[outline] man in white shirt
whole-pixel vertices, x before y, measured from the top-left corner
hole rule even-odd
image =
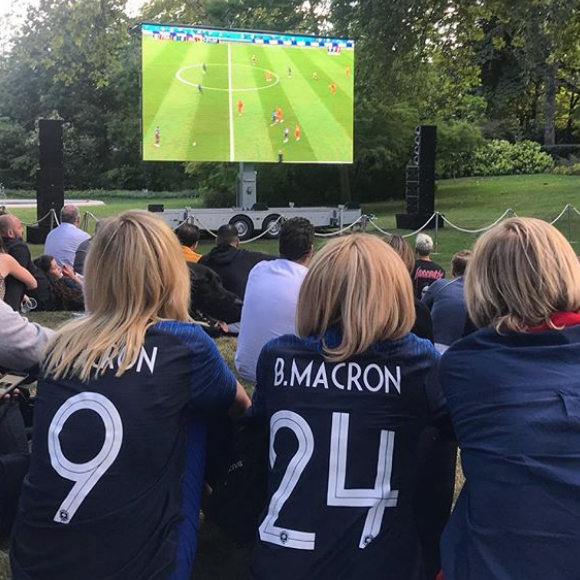
[[[256,366],[259,355],[266,342],[283,335],[295,333],[295,315],[300,287],[307,272],[307,266],[312,256],[314,236],[314,227],[305,218],[293,218],[284,222],[281,228],[279,240],[280,259],[260,262],[250,272],[244,298],[235,362],[236,368],[243,379],[256,383]]]
[[[76,252],[80,244],[91,237],[89,234],[80,229],[80,213],[78,207],[73,205],[65,205],[61,211],[61,221],[60,225],[51,231],[46,238],[44,253],[53,256],[59,266],[68,265],[73,266]]]

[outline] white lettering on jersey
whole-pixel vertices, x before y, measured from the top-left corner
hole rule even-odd
[[[144,346],[140,350],[139,355],[135,361],[126,368],[131,369],[135,367],[135,372],[140,373],[142,372],[144,363],[147,368],[148,368],[150,373],[154,373],[158,351],[158,347],[153,347],[150,354],[149,354]],[[123,360],[124,352],[115,357],[108,357],[101,361],[96,362],[91,366],[96,369],[100,369],[108,366],[112,370],[121,366]]]
[[[291,363],[278,356],[274,366],[273,386],[307,387],[328,389],[333,388],[345,391],[358,392],[384,393],[389,394],[396,393],[401,394],[402,378],[400,365],[392,369],[384,365],[373,364],[363,365],[354,362],[333,364],[311,360],[301,371],[296,359],[291,359]],[[286,372],[289,367],[291,372]]]

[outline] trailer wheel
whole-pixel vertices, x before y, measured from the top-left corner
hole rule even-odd
[[[263,236],[267,239],[278,239],[282,225],[282,221],[278,221],[278,223],[274,223],[281,217],[277,214],[274,214],[267,217],[264,221],[262,227],[262,232],[267,231],[267,233]]]
[[[238,215],[231,219],[229,223],[237,229],[239,238],[241,240],[247,240],[251,238],[254,231],[254,227],[252,221],[247,217],[243,215]]]

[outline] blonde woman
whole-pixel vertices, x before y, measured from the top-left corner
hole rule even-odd
[[[0,300],[4,300],[6,289],[6,279],[10,276],[15,280],[23,284],[27,289],[32,290],[37,288],[37,282],[33,275],[25,268],[19,264],[15,258],[5,252],[5,250],[2,239],[0,236]]]
[[[539,220],[515,218],[498,225],[478,240],[465,278],[467,308],[479,331],[452,346],[442,358],[440,377],[459,442],[466,481],[441,543],[444,580],[531,579],[570,580],[579,576],[580,555],[580,265],[568,241],[552,226]]]
[[[300,291],[297,309],[298,337],[288,335],[269,342],[261,353],[257,367],[257,381],[253,412],[269,426],[268,506],[262,516],[251,565],[251,577],[255,580],[292,580],[340,578],[374,580],[423,580],[425,576],[413,507],[414,475],[419,435],[428,420],[442,410],[442,399],[432,376],[440,356],[431,344],[410,333],[415,317],[412,283],[407,269],[394,250],[378,238],[357,234],[330,242],[315,256]]]
[[[177,239],[167,225],[150,213],[131,211],[106,221],[93,240],[85,267],[85,292],[87,316],[64,325],[49,343],[36,404],[31,468],[24,484],[19,515],[14,529],[11,558],[14,579],[135,580],[189,579],[197,541],[196,534],[205,459],[205,417],[220,413],[241,414],[249,404],[247,396],[226,366],[213,343],[198,326],[192,325],[188,316],[189,276]]]

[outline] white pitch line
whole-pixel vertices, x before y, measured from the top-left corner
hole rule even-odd
[[[230,134],[230,161],[233,162],[235,161],[234,128],[233,101],[232,78],[231,55],[231,45],[232,44],[228,43],[228,80],[229,102],[229,112]]]

